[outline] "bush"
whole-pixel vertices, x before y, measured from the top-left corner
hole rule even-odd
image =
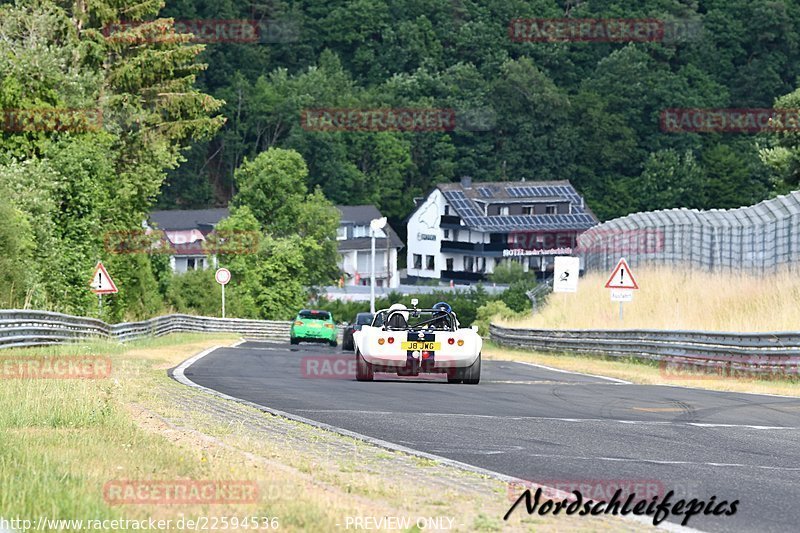
[[[214,279],[214,269],[196,270],[178,274],[174,274],[169,286],[167,295],[169,304],[173,306],[178,313],[193,314],[212,317],[221,316],[221,287]],[[226,316],[232,315],[226,311]]]
[[[503,301],[495,300],[487,303],[477,309],[477,316],[474,324],[479,326],[478,333],[484,337],[488,337],[489,333],[489,323],[495,318],[508,319],[519,318],[523,313],[517,313],[507,306]]]
[[[527,291],[533,289],[538,284],[533,280],[519,280],[511,284],[508,289],[501,294],[499,299],[503,301],[511,310],[517,312],[530,311],[532,306],[530,299],[527,295]]]
[[[535,279],[535,272],[525,272],[521,263],[513,261],[504,261],[504,262],[496,266],[493,272],[489,276],[489,280],[495,283],[504,284],[510,284],[518,281]]]

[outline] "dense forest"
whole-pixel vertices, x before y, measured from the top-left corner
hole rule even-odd
[[[768,166],[759,152],[768,142],[745,133],[664,133],[659,126],[660,112],[667,108],[767,108],[797,88],[800,63],[800,5],[790,0],[755,2],[747,0],[531,0],[427,0],[279,1],[262,3],[183,1],[169,2],[160,15],[177,19],[254,19],[271,21],[277,30],[261,44],[241,43],[210,44],[201,57],[210,65],[198,78],[201,89],[226,103],[220,111],[228,120],[213,139],[193,145],[185,163],[171,173],[160,200],[164,207],[222,205],[234,194],[233,171],[244,160],[272,146],[296,149],[308,163],[310,186],[318,185],[333,203],[374,203],[397,223],[411,210],[413,197],[423,194],[434,184],[467,175],[478,181],[568,179],[576,185],[602,220],[636,211],[675,207],[726,208],[754,203],[786,187],[782,165]],[[453,108],[462,117],[454,131],[421,133],[308,132],[300,126],[301,110],[311,107],[350,108],[411,107]],[[652,18],[665,22],[664,37],[658,42],[523,42],[509,37],[509,25],[514,18]]]
[[[232,205],[233,214],[221,227],[261,234],[257,254],[219,258],[233,273],[230,314],[268,318],[285,316],[307,300],[307,289],[335,279],[337,204],[375,203],[401,232],[414,200],[436,184],[468,175],[477,181],[570,179],[602,220],[636,211],[675,207],[722,208],[749,204],[796,187],[800,176],[799,131],[747,133],[673,133],[661,129],[661,111],[671,108],[800,108],[800,5],[790,0],[644,0],[640,2],[571,0],[381,0],[256,2],[181,0],[0,0],[0,259],[0,306],[51,309],[82,314],[98,313],[86,282],[96,261],[102,259],[122,289],[104,306],[103,317],[113,320],[150,316],[168,309],[199,310],[215,305],[218,290],[207,272],[172,276],[168,256],[150,253],[115,256],[103,244],[108,232],[137,229],[151,209]],[[658,19],[665,26],[661,39],[637,42],[534,42],[509,32],[513,19]],[[437,131],[317,131],[302,125],[303,111],[322,108],[353,109],[417,108],[454,110],[455,126]],[[202,40],[184,32],[210,28],[210,21],[251,21],[259,28],[256,39],[238,39],[233,33]]]

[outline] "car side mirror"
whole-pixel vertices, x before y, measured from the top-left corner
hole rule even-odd
[[[471,329],[476,332],[478,332],[479,328],[477,325],[472,325],[470,329]]]

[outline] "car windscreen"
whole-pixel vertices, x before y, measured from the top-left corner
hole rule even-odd
[[[391,312],[388,323],[390,329],[411,329],[450,330],[454,329],[451,315],[435,311],[426,310],[415,312]]]
[[[308,319],[324,320],[328,320],[332,317],[329,312],[321,311],[301,311],[298,316],[301,318]]]
[[[356,318],[356,324],[361,325],[366,325],[371,324],[371,323],[373,319],[373,315],[369,313],[359,313]]]

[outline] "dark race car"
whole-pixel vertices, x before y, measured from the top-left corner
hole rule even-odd
[[[360,330],[362,326],[371,324],[374,317],[374,315],[370,313],[365,312],[363,313],[358,313],[354,321],[345,328],[343,333],[342,348],[343,350],[354,351],[353,333]]]

